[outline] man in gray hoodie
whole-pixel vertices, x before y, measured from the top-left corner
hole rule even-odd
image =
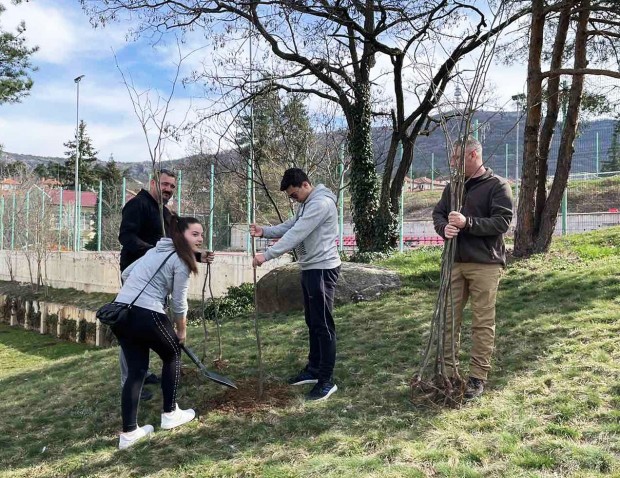
[[[325,400],[338,389],[333,380],[333,373],[336,355],[336,332],[332,313],[336,283],[339,277],[341,261],[338,253],[336,239],[338,235],[338,217],[336,205],[336,196],[322,184],[313,187],[305,172],[297,168],[292,168],[285,171],[280,186],[280,191],[285,191],[289,198],[297,201],[300,205],[294,217],[279,225],[271,227],[263,227],[253,224],[250,227],[251,236],[280,239],[263,253],[256,254],[253,263],[256,267],[295,248],[301,270],[301,282],[304,300],[304,313],[309,332],[309,353],[307,365],[298,375],[289,379],[288,383],[292,385],[316,384],[305,398],[316,401]]]

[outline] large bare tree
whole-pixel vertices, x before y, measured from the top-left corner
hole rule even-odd
[[[533,0],[531,22],[526,44],[528,49],[527,105],[524,138],[522,177],[515,237],[515,255],[524,256],[548,250],[556,224],[563,194],[567,186],[584,97],[584,81],[588,75],[603,75],[620,78],[618,71],[620,64],[620,12],[616,1],[584,0],[566,0],[551,2]],[[561,137],[556,169],[551,187],[547,190],[547,180],[551,142],[560,115],[562,90],[560,84],[562,77],[570,79],[570,88],[565,94],[565,116],[562,120]],[[594,68],[588,64],[597,64]]]
[[[242,32],[251,28],[251,35],[262,43],[266,55],[255,68],[254,78],[247,69],[230,75],[221,72],[226,61],[218,61],[209,76],[228,86],[230,91],[244,91],[242,102],[249,102],[252,96],[275,88],[295,93],[305,93],[340,106],[348,132],[348,150],[351,158],[350,179],[353,218],[359,250],[363,251],[382,250],[396,245],[398,201],[406,174],[413,160],[413,147],[417,138],[428,126],[428,120],[443,96],[458,62],[520,18],[528,13],[529,2],[488,1],[483,10],[471,2],[455,2],[444,0],[417,2],[391,0],[367,1],[342,0],[328,1],[210,1],[182,0],[154,2],[150,0],[80,0],[96,24],[121,19],[126,12],[139,22],[135,34],[178,28],[186,30],[202,28],[217,48],[238,43]],[[387,117],[392,129],[390,147],[381,182],[378,177],[373,153],[371,129],[376,116]],[[422,45],[443,44],[439,57],[429,59]],[[411,82],[406,78],[421,65],[430,70]],[[399,141],[403,147],[402,160],[398,163],[396,156]]]

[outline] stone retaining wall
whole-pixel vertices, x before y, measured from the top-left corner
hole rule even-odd
[[[111,345],[111,333],[108,327],[96,320],[95,311],[83,309],[73,306],[41,301],[26,301],[19,297],[0,294],[0,322],[45,334],[65,340],[103,347]]]

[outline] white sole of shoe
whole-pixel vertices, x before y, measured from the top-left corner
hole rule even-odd
[[[310,384],[314,384],[318,383],[318,379],[312,379],[310,380],[306,380],[298,382],[293,383],[289,384],[292,386],[296,386]]]
[[[166,430],[174,429],[175,428],[181,426],[190,422],[195,418],[195,412],[193,415],[189,416],[189,415],[182,421],[171,425],[169,424],[163,425],[165,424],[161,424],[161,429]]]
[[[317,399],[311,400],[307,400],[310,402],[318,402],[323,401],[329,398],[332,394],[336,392],[338,388],[337,387],[335,384],[334,386],[328,393],[328,394],[323,397]]]
[[[145,439],[146,438],[150,437],[154,430],[152,426],[146,426],[141,428],[144,428],[146,433],[143,435],[139,437],[134,440],[127,442],[119,442],[118,448],[119,450],[123,450],[128,448]]]

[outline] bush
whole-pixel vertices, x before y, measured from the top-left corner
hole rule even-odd
[[[46,318],[45,325],[45,329],[46,333],[52,335],[56,336],[56,332],[58,323],[58,315],[56,314],[48,314]]]
[[[81,343],[90,343],[94,344],[96,336],[96,324],[92,322],[89,322],[83,319],[81,319],[78,324],[78,341]]]
[[[41,312],[39,311],[35,312],[32,302],[31,304],[28,313],[26,316],[26,328],[30,329],[30,330],[39,328],[41,316]]]
[[[13,298],[9,296],[6,296],[5,301],[2,305],[2,321],[6,323],[10,323],[10,321],[12,305]]]
[[[76,320],[72,319],[67,319],[60,322],[60,338],[64,340],[68,340],[75,341],[77,336],[77,324]]]
[[[206,320],[215,320],[217,316],[219,322],[236,318],[251,311],[254,305],[254,288],[252,283],[244,283],[239,286],[232,286],[228,288],[226,296],[209,300],[205,307],[205,316]],[[198,323],[201,319],[198,314],[188,314],[188,322]]]
[[[377,261],[384,260],[389,258],[393,255],[395,251],[385,252],[363,252],[355,251],[349,258],[349,262],[360,263],[366,263],[368,264]]]
[[[17,302],[16,313],[16,318],[17,322],[20,326],[24,326],[25,322],[26,315],[25,304],[24,304],[20,301]]]

